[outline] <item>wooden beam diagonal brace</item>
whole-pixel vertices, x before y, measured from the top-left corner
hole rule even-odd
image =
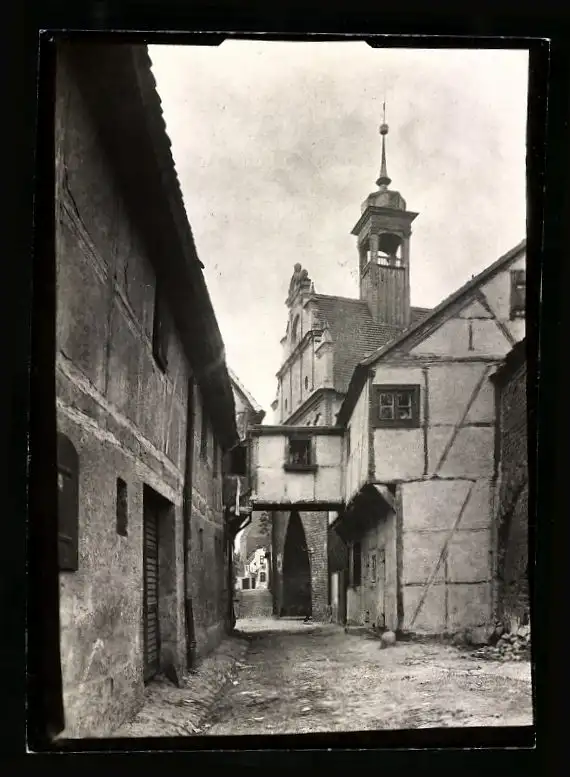
[[[476,297],[480,303],[490,315],[498,328],[506,339],[510,346],[510,347],[514,347],[517,342],[506,324],[500,320],[490,304],[487,297],[483,291],[480,288],[476,293]]]
[[[464,424],[469,413],[482,387],[484,382],[489,376],[494,366],[487,366],[483,372],[471,394],[468,402],[465,408],[459,423],[455,426],[451,435],[441,455],[434,472],[437,475],[445,462],[461,428]]]
[[[447,537],[437,561],[427,581],[413,616],[410,622],[410,629],[412,628],[425,602],[428,593],[433,583],[442,564],[447,557],[449,545],[460,523],[473,491],[474,483],[472,483],[463,502],[453,525]]]

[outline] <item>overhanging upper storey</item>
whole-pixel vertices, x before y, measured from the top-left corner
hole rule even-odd
[[[291,508],[313,510],[335,510],[341,508],[343,503],[343,480],[342,475],[344,430],[338,427],[258,426],[250,429],[248,436],[250,445],[249,469],[252,489],[251,502],[253,510],[279,510]]]

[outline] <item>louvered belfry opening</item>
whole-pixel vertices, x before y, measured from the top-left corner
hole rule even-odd
[[[144,667],[144,679],[147,683],[158,673],[160,664],[159,595],[159,555],[158,551],[159,537],[159,506],[158,501],[151,489],[145,487],[144,492],[143,523],[143,575],[144,579],[143,606]]]

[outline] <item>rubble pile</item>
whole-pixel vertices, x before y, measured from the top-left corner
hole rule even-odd
[[[521,661],[530,659],[530,650],[531,638],[529,625],[524,625],[513,631],[505,631],[502,626],[497,627],[489,636],[486,644],[477,647],[472,654],[479,658],[494,660],[509,661]]]

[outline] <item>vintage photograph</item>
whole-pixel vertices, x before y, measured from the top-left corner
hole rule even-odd
[[[219,46],[133,44],[117,39],[104,42],[61,40],[55,45],[55,144],[56,378],[60,643],[65,739],[240,736],[533,725],[529,570],[525,317],[527,205],[526,156],[529,51],[522,49],[372,47],[363,41],[226,40]]]

